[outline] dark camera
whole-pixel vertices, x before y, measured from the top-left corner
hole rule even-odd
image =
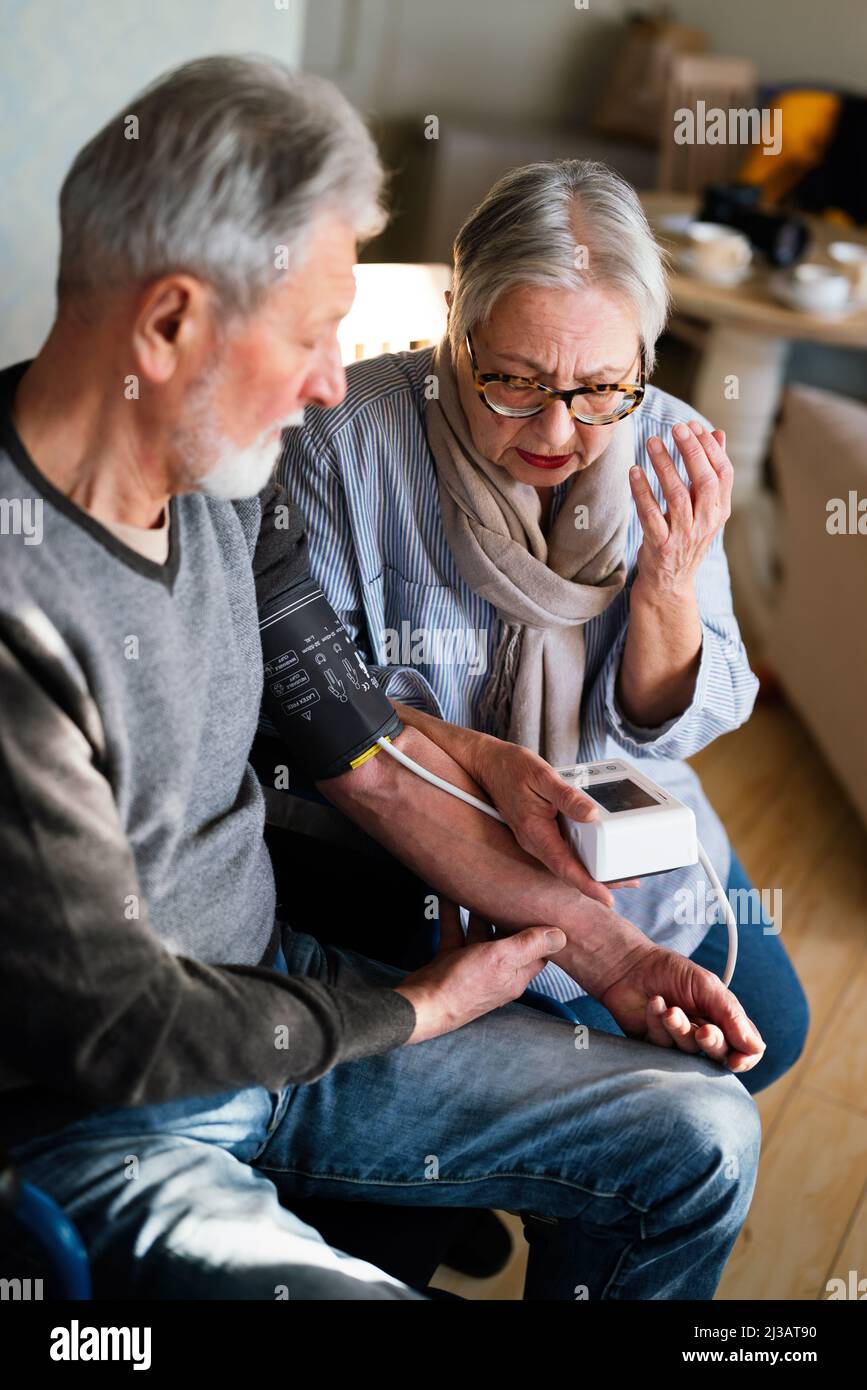
[[[767,212],[758,207],[760,188],[747,184],[711,185],[705,190],[698,220],[731,226],[745,235],[755,250],[763,254],[772,265],[782,267],[793,265],[805,248],[808,240],[808,230],[803,220],[789,214]]]

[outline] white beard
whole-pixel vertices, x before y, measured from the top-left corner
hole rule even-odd
[[[239,452],[238,446],[228,440],[220,439],[217,448],[217,461],[195,480],[195,489],[211,497],[228,500],[255,496],[264,488],[274,469],[280,450],[280,439],[269,438],[273,431],[273,426],[251,445]]]
[[[266,485],[276,465],[281,449],[280,435],[272,439],[275,431],[303,423],[304,408],[294,411],[282,421],[269,425],[252,444],[243,449],[220,433],[214,422],[213,399],[222,376],[217,367],[206,375],[195,390],[190,401],[188,421],[176,432],[175,445],[183,460],[184,479],[189,487],[206,495],[223,500],[239,499],[256,496]]]

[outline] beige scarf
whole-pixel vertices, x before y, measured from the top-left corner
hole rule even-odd
[[[446,535],[458,569],[473,591],[493,605],[504,628],[481,709],[488,728],[511,741],[534,749],[556,767],[576,762],[579,740],[579,717],[585,665],[583,624],[605,611],[625,583],[624,551],[630,499],[628,471],[634,460],[634,429],[630,415],[617,425],[604,452],[591,466],[575,475],[548,537],[540,527],[541,502],[533,486],[521,483],[476,451],[459,395],[447,335],[435,350],[432,369],[438,384],[438,398],[426,404],[426,431],[434,459]]]

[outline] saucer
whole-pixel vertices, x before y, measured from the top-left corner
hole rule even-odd
[[[810,301],[810,292],[808,284],[800,286],[786,275],[777,273],[768,278],[768,288],[773,297],[790,309],[824,318],[835,318],[844,317],[864,309],[864,305],[850,298],[836,304],[821,305]]]

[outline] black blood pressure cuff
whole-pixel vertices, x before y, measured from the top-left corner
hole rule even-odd
[[[366,666],[359,651],[315,580],[306,580],[270,600],[260,612],[260,633],[264,665],[263,709],[282,741],[287,745],[298,765],[314,781],[331,778],[359,765],[381,737],[395,738],[404,727],[394,708]]]

